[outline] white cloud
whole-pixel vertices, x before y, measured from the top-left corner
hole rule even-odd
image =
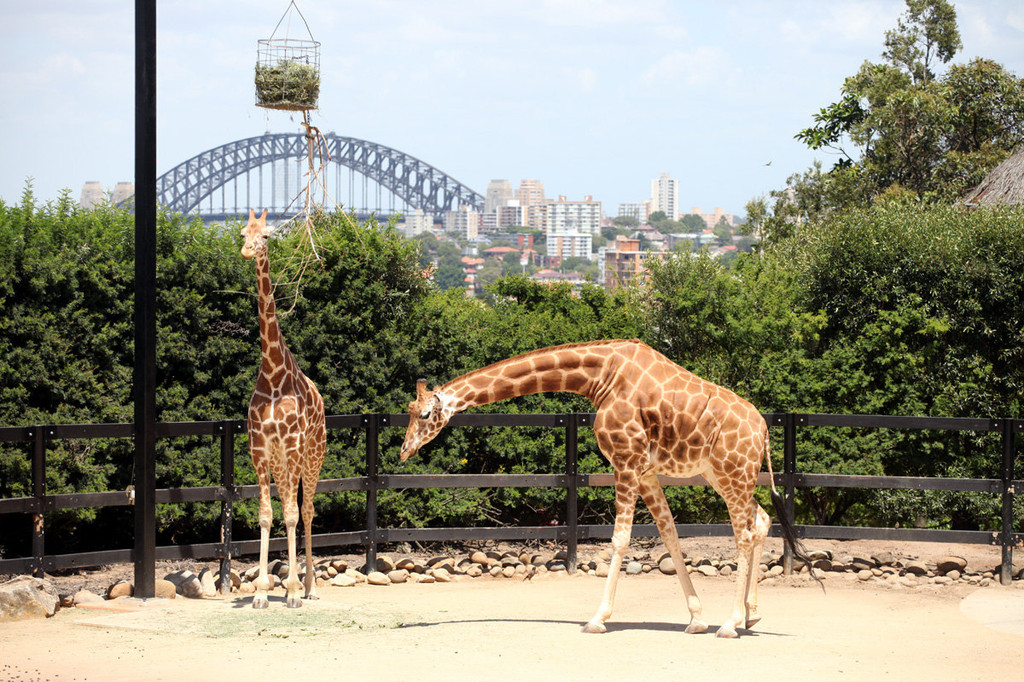
[[[648,84],[662,84],[668,86],[682,84],[694,86],[706,84],[722,80],[730,75],[731,61],[728,53],[720,47],[710,46],[701,46],[690,51],[676,50],[662,56],[643,73],[643,81]]]

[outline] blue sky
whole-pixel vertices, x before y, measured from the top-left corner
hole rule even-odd
[[[883,36],[905,9],[903,0],[800,2],[669,2],[665,0],[298,0],[298,5],[322,47],[320,108],[311,118],[321,129],[385,144],[428,162],[483,194],[490,179],[541,179],[548,197],[593,195],[613,217],[619,203],[647,199],[651,180],[664,170],[680,181],[680,208],[720,206],[740,215],[747,200],[784,186],[786,177],[830,156],[805,150],[793,137],[818,109],[838,99],[841,83],[867,59],[879,62]],[[84,181],[97,180],[109,188],[133,175],[133,3],[129,0],[39,0],[5,4],[0,13],[0,93],[0,200],[17,201],[31,176],[36,196],[47,201],[67,187],[77,199]],[[252,77],[258,39],[268,37],[289,4],[283,0],[166,0],[158,3],[158,169],[160,173],[206,149],[265,132],[300,132],[299,123],[287,114],[255,107]],[[955,2],[964,46],[954,62],[982,55],[1024,77],[1024,3],[1017,0]],[[304,29],[292,24],[290,37],[303,37]]]

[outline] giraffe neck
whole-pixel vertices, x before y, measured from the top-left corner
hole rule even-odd
[[[261,369],[264,373],[271,374],[278,368],[286,364],[290,355],[281,332],[277,314],[273,288],[270,276],[269,260],[265,252],[258,255],[256,260],[258,281],[258,305],[262,358]]]
[[[613,354],[611,344],[592,343],[555,347],[521,355],[466,374],[447,383],[436,390],[452,414],[473,407],[524,395],[546,392],[568,392],[582,395],[595,404],[609,359]]]

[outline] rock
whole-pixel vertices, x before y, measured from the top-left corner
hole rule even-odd
[[[718,570],[713,566],[709,564],[705,564],[697,567],[697,571],[705,576],[710,577],[716,577],[718,574]]]
[[[255,593],[255,586],[253,582],[243,582],[238,589],[240,594],[251,594]]]
[[[367,582],[367,575],[357,570],[353,569],[349,569],[343,574],[349,576],[356,580],[357,583],[363,583]]]
[[[876,568],[877,565],[873,558],[862,555],[855,555],[851,557],[849,562],[844,562],[850,564],[857,570]]]
[[[955,556],[947,556],[939,559],[936,563],[936,568],[939,573],[945,575],[952,571],[956,571],[962,573],[967,567],[967,560],[961,557]]]
[[[723,577],[730,577],[734,569],[733,570],[732,566],[728,564],[724,566],[719,570],[719,575]]]
[[[396,568],[386,574],[389,581],[393,584],[398,584],[405,583],[409,578],[410,572],[405,569],[398,569]]]
[[[288,562],[278,559],[268,562],[268,574],[276,576],[283,579],[287,577],[288,573]]]
[[[774,564],[768,571],[769,577],[776,577],[782,575],[784,572],[784,567],[779,564]]]
[[[828,571],[833,570],[833,565],[830,559],[826,558],[815,559],[812,563],[812,568],[816,570],[824,571]]]
[[[0,622],[53,616],[60,606],[60,598],[55,586],[47,580],[26,576],[19,576],[0,585]]]
[[[327,583],[338,587],[351,587],[357,584],[358,581],[351,575],[347,573],[339,573]]]
[[[866,581],[871,579],[874,575],[872,571],[868,569],[863,569],[857,572],[857,578],[861,581]]]
[[[177,593],[187,598],[201,598],[203,595],[203,589],[198,577],[191,570],[179,570],[166,575],[165,579],[174,585]]]
[[[567,570],[565,564],[558,561],[550,561],[546,566],[547,570],[553,573],[565,573]]]
[[[397,561],[395,565],[395,570],[405,570],[410,572],[414,571],[415,567],[415,562],[410,558],[404,558]]]
[[[204,567],[200,572],[198,576],[202,591],[202,596],[215,596],[217,593],[217,586],[214,572],[208,567]]]
[[[447,583],[452,582],[452,576],[447,569],[443,568],[434,568],[432,572],[428,574],[433,576],[436,582]]]
[[[608,576],[610,568],[608,563],[601,561],[596,564],[595,570],[595,576],[600,578],[604,578]]]
[[[944,576],[937,576],[931,579],[931,583],[938,585],[949,585],[954,581],[947,575]]]
[[[637,561],[631,561],[627,564],[626,571],[626,575],[639,575],[642,571],[642,565]]]
[[[915,560],[911,560],[906,562],[904,569],[907,574],[915,575],[917,576],[926,575],[928,571],[927,567],[923,562]]]
[[[906,587],[916,587],[918,584],[918,579],[913,576],[908,574],[901,577],[898,580],[900,584]]]
[[[502,570],[501,566],[496,564],[496,565],[491,566],[488,572],[491,577],[498,577],[502,574]]]
[[[808,557],[811,561],[812,565],[816,562],[822,560],[832,560],[832,552],[825,550],[813,550],[808,552]]]
[[[386,573],[395,569],[396,567],[395,563],[389,556],[383,555],[377,557],[375,566],[377,572]]]
[[[83,604],[98,603],[103,601],[102,597],[86,589],[82,589],[75,593],[75,594],[72,598],[72,606],[78,606]]]
[[[115,599],[121,597],[128,597],[132,596],[134,592],[134,588],[132,583],[126,580],[120,580],[109,586],[107,592],[107,599]]]
[[[257,565],[248,569],[242,574],[242,578],[243,582],[250,582],[254,581],[258,578],[259,572],[259,566]]]
[[[229,576],[230,584],[229,582],[230,589],[234,589],[237,590],[240,586],[242,582],[241,576],[236,570],[232,569]],[[214,579],[217,590],[220,590],[221,582],[221,575],[218,571],[214,576]]]
[[[670,556],[662,558],[659,562],[658,567],[661,572],[667,575],[676,575],[676,568]]]
[[[478,550],[470,553],[470,561],[481,566],[489,566],[489,557],[483,552]]]
[[[893,565],[895,562],[895,558],[891,551],[883,551],[871,557],[878,566],[889,565]]]
[[[470,577],[474,578],[482,576],[484,571],[483,566],[474,563],[466,569],[465,574]]]
[[[511,564],[510,565],[506,565],[501,569],[501,573],[505,578],[509,578],[513,577],[516,573],[516,569],[515,565]]]
[[[344,573],[348,569],[348,565],[346,561],[339,559],[330,561],[330,566],[335,569],[339,573]]]
[[[368,573],[366,577],[367,582],[371,585],[382,586],[391,585],[387,575],[379,571],[373,571]]]
[[[436,582],[434,576],[427,574],[415,574],[417,582],[425,584],[432,584]]]

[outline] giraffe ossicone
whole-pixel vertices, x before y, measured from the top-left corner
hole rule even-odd
[[[468,373],[430,391],[423,380],[417,382],[417,398],[409,404],[409,423],[399,458],[404,461],[437,436],[453,415],[468,408],[523,395],[544,392],[572,392],[588,398],[596,408],[593,430],[600,449],[614,469],[616,518],[612,539],[613,554],[600,606],[583,631],[601,633],[612,612],[618,577],[629,542],[637,498],[642,496],[655,520],[662,539],[673,560],[690,615],[688,634],[708,630],[701,606],[685,566],[676,529],[658,474],[676,477],[702,476],[726,501],[737,547],[737,588],[732,614],[716,631],[719,637],[736,637],[738,628],[750,627],[760,619],[757,606],[758,561],[772,520],[752,497],[762,462],[766,458],[771,473],[768,427],[763,417],[753,405],[729,390],[700,378],[638,340],[607,340],[557,346],[526,353]],[[788,542],[796,543],[790,526],[782,524]]]
[[[326,434],[323,400],[314,383],[305,376],[285,342],[279,326],[267,253],[268,241],[273,229],[266,224],[266,209],[258,219],[251,209],[248,224],[241,230],[244,241],[241,253],[246,260],[256,259],[259,321],[261,348],[261,363],[248,411],[249,447],[259,486],[260,558],[256,589],[252,604],[254,608],[267,608],[270,584],[267,570],[270,532],[273,516],[270,494],[270,481],[272,475],[282,505],[288,548],[288,573],[284,583],[286,590],[286,606],[293,608],[302,606],[300,592],[307,599],[317,599],[312,554],[312,525],[316,487],[325,452]],[[300,582],[297,562],[296,529],[300,513],[297,498],[302,485],[301,516],[304,528],[305,568],[304,580]]]

